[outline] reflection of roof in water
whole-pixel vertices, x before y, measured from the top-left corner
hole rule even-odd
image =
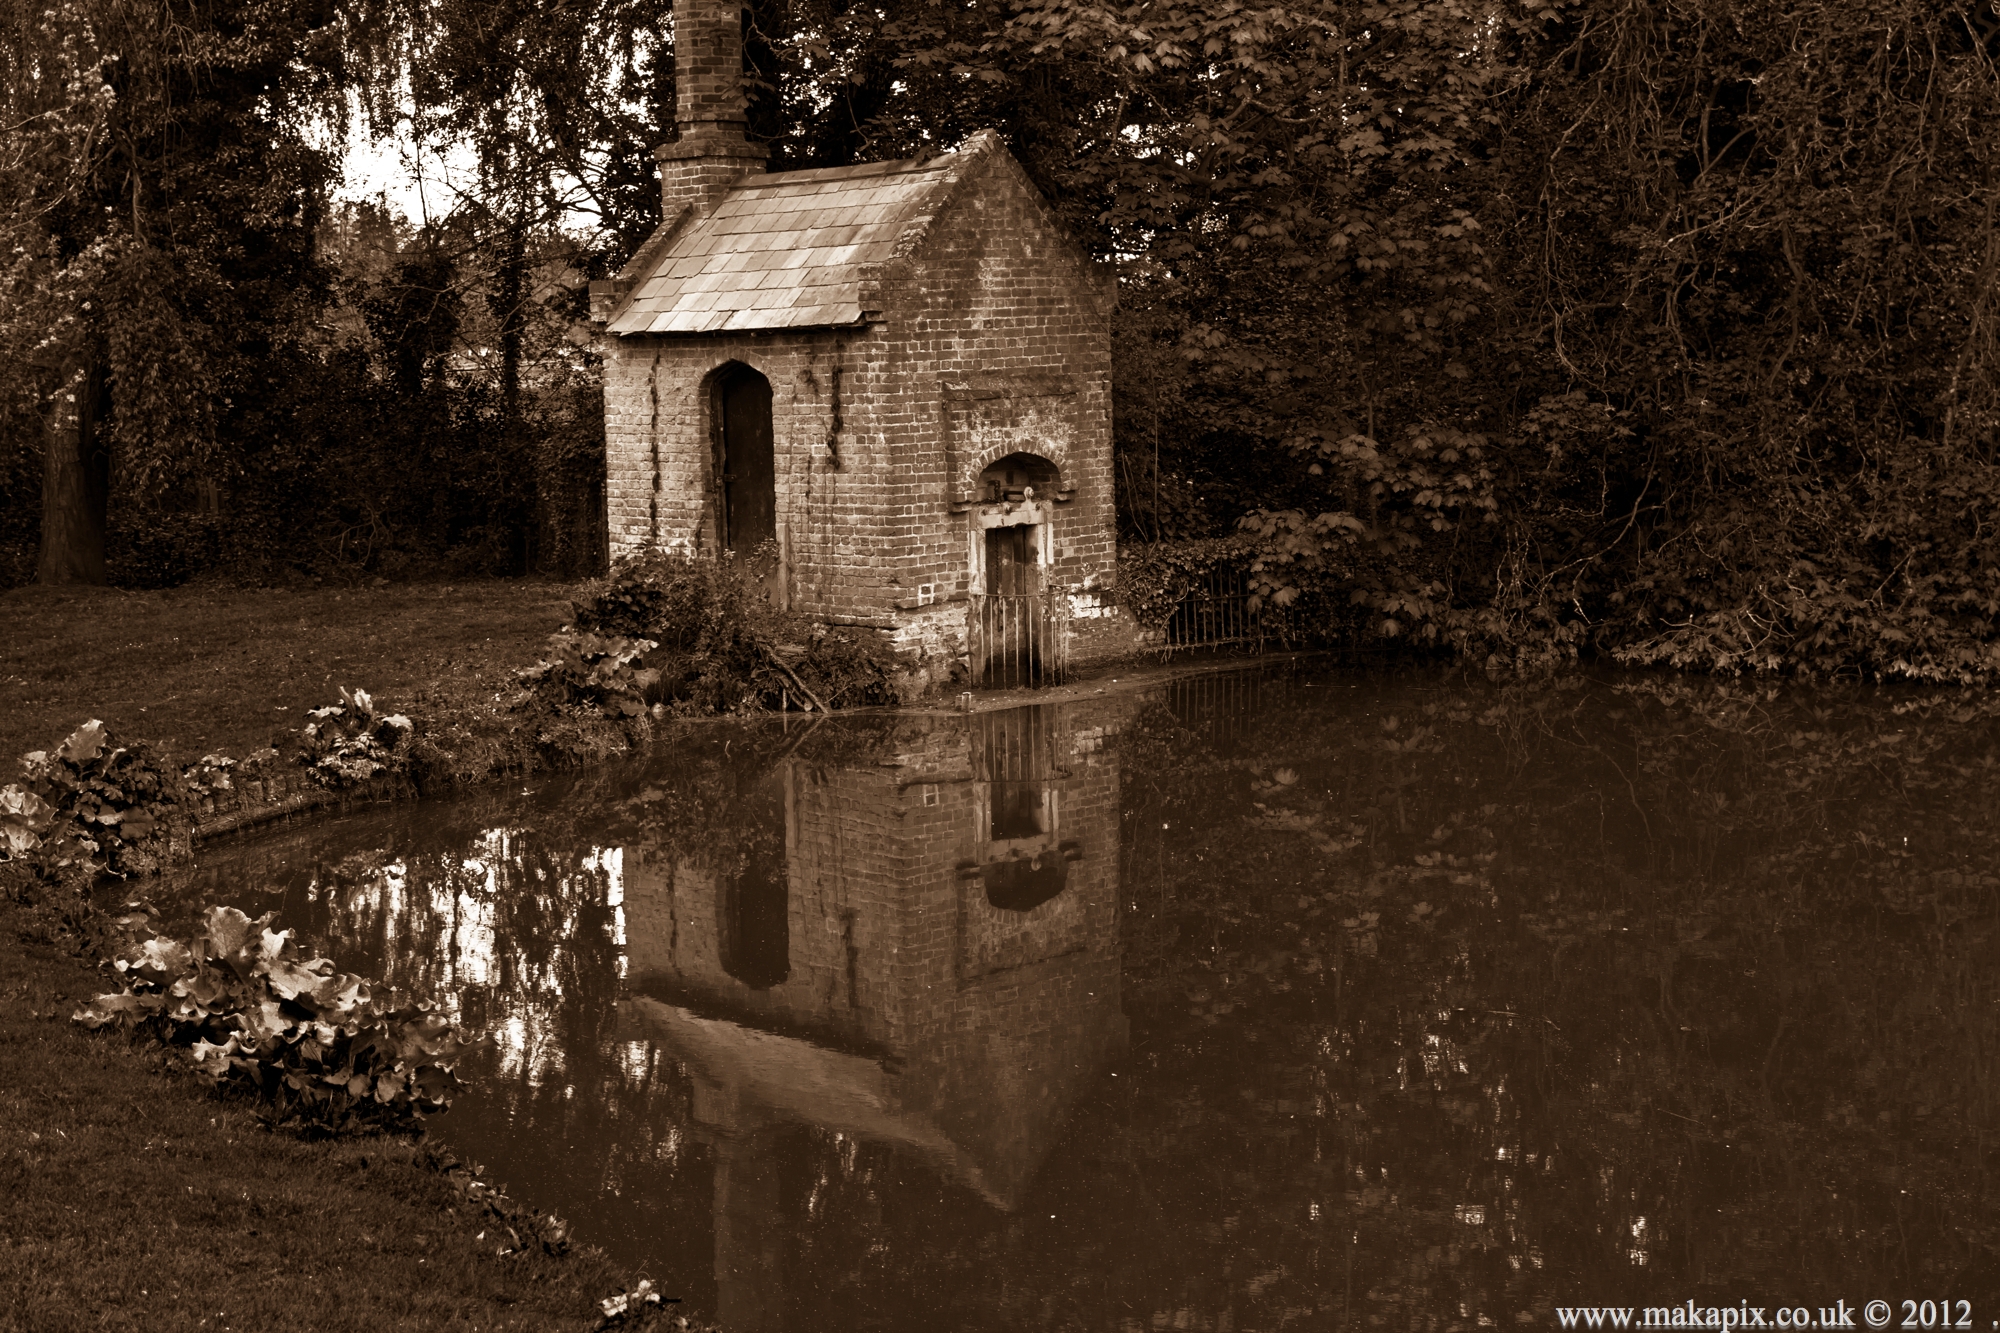
[[[833,1023],[801,1021],[794,1016],[768,1011],[746,1019],[741,1012],[701,989],[679,983],[672,975],[652,974],[633,978],[633,993],[665,1006],[677,1008],[703,1020],[736,1023],[753,1023],[760,1032],[797,1039],[822,1048],[878,1062],[893,1073],[900,1068],[900,1061],[886,1046],[855,1034],[850,1028]]]
[[[696,1101],[702,1121],[732,1134],[770,1123],[805,1123],[916,1151],[929,1168],[1009,1212],[1017,1207],[1061,1134],[1074,1098],[1125,1045],[1127,1028],[1118,1000],[1118,955],[1080,948],[964,978],[950,995],[923,989],[943,1005],[892,1051],[854,1038],[827,1040],[773,1014],[747,1014],[730,1006],[664,1000],[656,978],[645,985],[648,991],[621,1003],[625,1039],[652,1039],[666,1058],[682,1062],[712,1096]]]
[[[685,1008],[641,996],[628,1001],[632,1013],[652,1036],[711,1083],[727,1086],[737,1095],[731,1101],[773,1112],[787,1120],[815,1124],[863,1138],[902,1144],[917,1150],[939,1173],[964,1185],[996,1207],[1010,1210],[1013,1200],[1000,1197],[987,1182],[980,1165],[960,1150],[930,1117],[901,1106],[893,1074],[883,1061],[829,1048],[800,1038],[758,1030],[729,1020],[703,1017]]]

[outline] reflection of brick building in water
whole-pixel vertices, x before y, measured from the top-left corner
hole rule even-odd
[[[685,1064],[696,1084],[695,1116],[715,1139],[718,1314],[732,1328],[774,1327],[783,1300],[776,1173],[759,1140],[787,1125],[809,1124],[916,1151],[939,1173],[1004,1210],[1017,1206],[1060,1132],[1076,1095],[1123,1049],[1126,1027],[1119,1001],[1117,771],[1098,726],[1076,709],[1036,707],[942,722],[886,764],[838,771],[789,761],[764,780],[758,817],[783,833],[723,870],[649,861],[642,846],[626,849],[625,913],[631,1017],[639,1030]]]

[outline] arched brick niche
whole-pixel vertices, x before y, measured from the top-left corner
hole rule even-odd
[[[985,499],[981,474],[1010,455],[1021,454],[1046,460],[1057,471],[1059,493],[1072,486],[1073,458],[1077,445],[1076,394],[1068,376],[1059,375],[994,375],[966,381],[945,380],[940,387],[951,465],[949,472],[953,506],[963,506]]]
[[[1032,488],[1033,497],[1050,498],[1062,489],[1063,479],[1060,465],[1040,454],[1016,450],[989,461],[979,472],[975,494],[981,502],[1028,498],[1027,489]]]

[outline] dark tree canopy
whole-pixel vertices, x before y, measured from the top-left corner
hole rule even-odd
[[[1247,532],[1263,596],[1334,634],[1401,638],[1513,663],[1604,651],[1634,662],[1974,679],[1999,665],[1996,528],[1995,153],[2000,15],[1987,0],[1321,0],[1250,8],[1231,0],[1122,6],[757,0],[747,10],[752,125],[781,169],[938,151],[996,125],[1080,241],[1121,268],[1117,338],[1120,516],[1137,541]],[[423,417],[509,462],[538,498],[506,523],[553,535],[594,465],[588,353],[565,341],[581,314],[581,282],[616,269],[658,221],[652,148],[673,132],[672,5],[656,0],[537,5],[439,0],[330,0],[320,9],[90,3],[10,12],[9,147],[9,347],[40,350],[34,373],[9,377],[10,422],[39,421],[5,474],[11,513],[38,484],[57,381],[103,385],[63,438],[102,433],[113,491],[138,498],[187,477],[226,493],[261,454],[274,400],[331,376],[374,405],[316,426],[334,454],[383,417]],[[331,269],[322,222],[334,162],[308,127],[349,123],[469,148],[479,179],[369,277]],[[322,485],[332,524],[380,523],[420,563],[464,542],[477,524]],[[509,560],[562,543],[516,535]],[[203,37],[147,44],[148,24]]]
[[[62,490],[94,512],[54,515],[58,550],[43,550],[44,576],[102,578],[104,507],[111,492],[156,497],[191,487],[212,497],[230,469],[225,445],[234,401],[259,393],[281,351],[319,311],[329,279],[314,253],[313,233],[335,164],[305,133],[307,117],[329,85],[331,6],[223,3],[187,9],[165,4],[95,3],[9,6],[0,110],[10,133],[0,166],[11,208],[0,229],[7,250],[0,341],[6,350],[9,435],[23,439],[42,432],[51,490],[89,471],[90,484]]]

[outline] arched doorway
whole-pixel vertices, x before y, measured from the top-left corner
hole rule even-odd
[[[753,849],[738,868],[722,880],[718,904],[720,957],[725,972],[753,989],[763,990],[782,984],[789,978],[789,874],[784,854]]]
[[[746,558],[776,539],[775,466],[771,385],[763,375],[744,365],[730,365],[719,374],[714,391],[714,415],[721,504],[718,517],[722,547]]]
[[[1050,460],[1026,453],[1012,453],[983,469],[979,479],[980,501],[973,507],[973,593],[969,610],[969,645],[975,677],[990,686],[1021,686],[1045,684],[1061,675],[1061,627],[1055,618],[1060,609],[1044,584],[1053,551],[1051,527],[1053,497],[1060,483],[1060,472]]]

